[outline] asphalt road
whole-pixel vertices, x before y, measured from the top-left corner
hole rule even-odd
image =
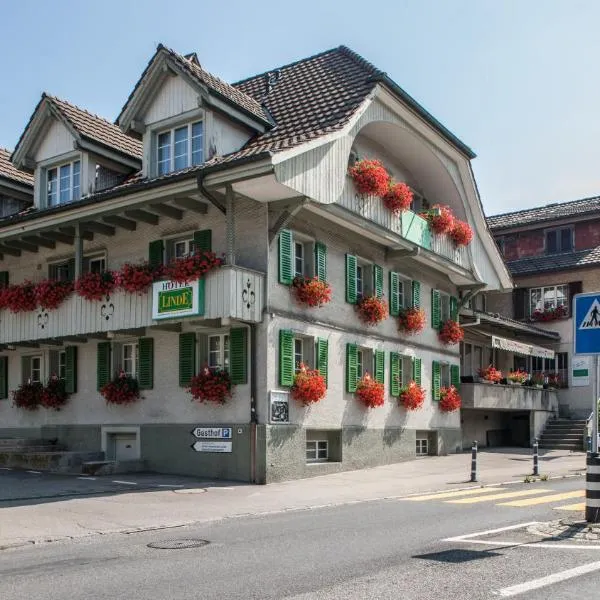
[[[5,600],[85,600],[216,599],[398,599],[472,600],[505,597],[560,600],[598,597],[597,583],[600,572],[600,543],[545,542],[519,528],[450,541],[445,540],[534,521],[548,521],[582,515],[555,508],[583,501],[578,495],[585,483],[578,479],[505,486],[501,490],[416,500],[379,501],[259,517],[235,518],[200,526],[104,536],[6,550],[0,553],[0,599]],[[147,545],[185,539],[208,540],[209,545],[183,549],[155,549]],[[554,583],[539,579],[550,576],[565,578],[565,572],[573,577]]]

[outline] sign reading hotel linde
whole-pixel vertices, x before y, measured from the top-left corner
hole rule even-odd
[[[204,311],[204,279],[200,279],[192,282],[182,283],[171,281],[158,281],[153,284],[152,293],[152,318],[155,320],[201,315]]]

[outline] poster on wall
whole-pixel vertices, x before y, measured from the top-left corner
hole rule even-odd
[[[278,391],[270,390],[270,423],[289,423],[289,392],[285,391]]]
[[[590,368],[588,356],[573,356],[571,368],[572,382],[572,387],[590,386],[590,381],[589,370]]]

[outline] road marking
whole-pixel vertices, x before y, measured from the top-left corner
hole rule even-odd
[[[417,496],[413,496],[404,498],[405,500],[412,501],[423,501],[457,497],[462,496],[481,494],[485,494],[499,491],[503,488],[478,488],[474,489],[461,490]]]
[[[515,492],[507,492],[482,496],[478,496],[473,498],[465,498],[454,500],[446,500],[445,503],[468,504],[491,501],[496,500],[514,497],[520,497],[538,494],[545,494],[550,490],[546,489],[532,489],[528,490],[523,490]]]
[[[157,484],[157,487],[177,488],[181,488],[184,487],[184,484]]]
[[[576,491],[533,498],[519,500],[503,503],[499,503],[499,506],[524,507],[537,505],[547,503],[578,497],[585,496],[585,489]]]
[[[501,589],[496,592],[500,597],[512,597],[530,591],[544,587],[600,570],[600,561],[589,563],[544,577]]]
[[[96,479],[95,477],[85,476],[80,476],[76,478],[82,480],[88,480],[95,481]]]
[[[119,484],[132,485],[139,485],[135,482],[124,481],[118,480],[114,480],[111,482]]]
[[[0,467],[0,470],[12,470],[12,468],[2,467]]]
[[[474,533],[461,535],[443,539],[442,541],[448,542],[461,541],[466,541],[472,538],[484,536],[527,527],[539,524],[539,522],[527,522],[519,524],[508,526],[503,527]]]
[[[554,507],[553,506],[554,510],[576,511],[584,511],[586,507],[585,501],[581,503]]]
[[[25,472],[32,474],[41,474],[41,471],[28,470]]]

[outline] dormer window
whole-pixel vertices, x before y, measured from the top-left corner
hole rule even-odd
[[[158,133],[157,138],[157,174],[162,175],[202,163],[204,159],[203,144],[203,122],[199,121]]]
[[[81,197],[81,162],[78,160],[55,167],[47,169],[46,173],[47,185],[47,206],[50,207],[71,202],[77,200]]]

